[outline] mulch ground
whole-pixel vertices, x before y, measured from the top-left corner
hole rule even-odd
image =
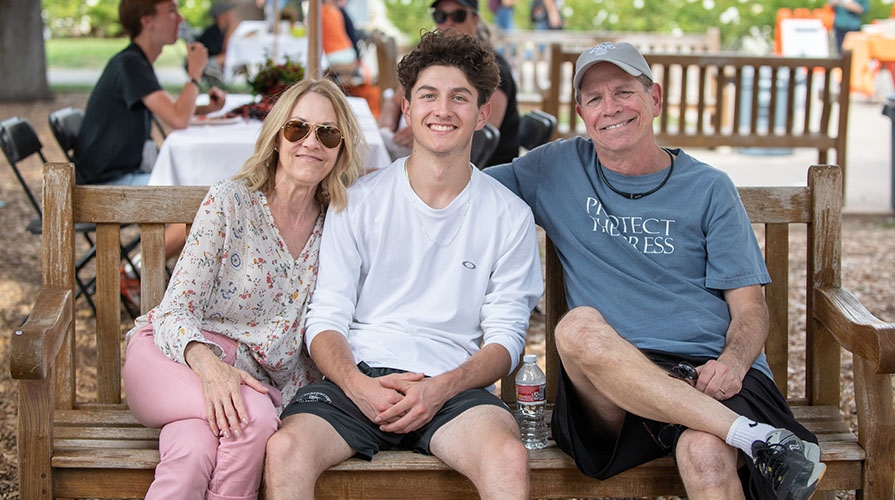
[[[27,232],[24,226],[35,216],[4,156],[0,161],[0,267],[0,401],[0,499],[18,500],[16,429],[17,390],[8,370],[9,336],[26,318],[40,285],[40,238]],[[891,217],[875,217],[846,216],[843,228],[843,285],[854,293],[871,312],[888,321],[895,321],[895,220]],[[70,105],[85,108],[87,93],[59,93],[53,101],[32,103],[2,103],[0,120],[16,115],[27,118],[35,128],[43,144],[43,151],[49,161],[64,161],[65,157],[53,138],[47,122],[49,112]],[[843,383],[842,410],[855,429],[850,355],[843,354],[842,379]],[[804,350],[803,340],[795,339],[791,342],[792,361],[790,376],[790,391],[799,396],[804,378],[804,368],[798,357]],[[798,316],[804,312],[804,290],[799,290],[796,284],[804,282],[804,276],[792,276],[792,300],[795,305],[791,322],[793,331],[804,331],[804,319]],[[40,193],[40,160],[35,157],[21,164],[27,181],[35,192]],[[543,355],[536,346],[543,340],[543,318],[534,314],[529,334],[530,352]],[[86,332],[92,325],[92,314],[86,303],[79,299],[75,328]],[[791,245],[794,260],[805,260],[795,249],[804,248],[804,235],[795,231]],[[78,356],[90,357],[93,353],[89,344],[79,346]]]

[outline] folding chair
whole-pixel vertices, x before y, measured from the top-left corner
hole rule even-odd
[[[533,110],[520,118],[518,137],[520,146],[528,150],[530,150],[551,140],[553,136],[556,126],[556,118],[550,114],[539,110]]]
[[[74,151],[76,146],[78,135],[83,121],[84,111],[78,108],[69,106],[65,108],[51,112],[48,118],[51,130],[56,140],[69,162],[74,163]],[[76,168],[75,173],[77,183],[81,185],[82,181]]]
[[[84,116],[84,110],[70,106],[51,112],[48,118],[49,124],[55,138],[69,161],[74,163],[74,152]],[[126,244],[122,245],[121,250],[122,257],[139,278],[139,270],[130,257],[130,251],[136,247],[140,240],[139,234]],[[135,318],[136,310],[129,307],[128,311],[131,316]],[[81,183],[77,168],[75,168],[76,182]],[[126,305],[130,305],[128,301],[124,301]]]
[[[475,131],[472,141],[471,162],[480,169],[484,168],[496,149],[500,140],[500,132],[498,128],[487,122],[482,129]]]
[[[37,153],[43,164],[48,162],[42,151],[42,145],[31,124],[25,119],[16,116],[0,122],[0,145],[13,171],[36,214],[36,218],[30,221],[26,226],[26,230],[35,235],[42,235],[42,209],[37,197],[28,185],[21,173],[18,163]],[[91,296],[95,278],[91,278],[85,282],[78,273],[94,258],[96,250],[93,240],[89,233],[95,232],[95,225],[82,223],[76,225],[75,231],[83,236],[89,245],[89,249],[77,261],[75,278],[79,291],[76,297],[83,295],[95,314],[96,308]]]

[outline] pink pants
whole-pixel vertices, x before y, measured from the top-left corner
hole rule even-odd
[[[190,368],[165,356],[154,343],[152,326],[148,325],[135,333],[127,347],[125,364],[122,373],[129,407],[140,422],[147,427],[161,427],[159,440],[160,460],[155,472],[155,477],[145,499],[256,499],[261,481],[266,442],[277,429],[280,421],[273,401],[281,399],[279,391],[268,385],[269,395],[262,394],[246,386],[242,386],[242,395],[250,422],[242,427],[240,437],[232,433],[230,439],[213,435],[206,418],[205,402],[200,379]],[[202,333],[225,349],[225,363],[234,364],[237,343],[233,340],[211,332]]]

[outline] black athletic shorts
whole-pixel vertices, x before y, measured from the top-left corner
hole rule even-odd
[[[500,406],[510,412],[506,404],[492,393],[484,389],[473,389],[464,391],[449,399],[428,423],[416,430],[406,434],[400,434],[380,431],[379,425],[369,420],[335,383],[327,380],[302,387],[281,414],[281,419],[293,414],[306,413],[317,415],[330,423],[347,443],[356,453],[356,457],[370,460],[379,450],[398,449],[407,449],[428,455],[431,438],[440,427],[470,408],[482,405]],[[362,361],[357,367],[365,374],[374,378],[394,373],[405,373],[405,371],[387,368],[371,368]]]
[[[558,382],[557,395],[551,423],[552,435],[559,447],[573,457],[580,471],[593,478],[605,479],[653,459],[672,454],[678,437],[686,429],[682,426],[649,420],[630,413],[626,415],[622,428],[616,439],[601,439],[593,430],[585,415],[581,399],[561,366],[561,376]],[[816,437],[795,420],[784,398],[772,380],[759,370],[752,368],[747,373],[740,392],[722,403],[740,415],[775,427],[788,429],[802,439],[816,443]],[[747,498],[767,499],[769,485],[756,472],[752,461],[746,457],[746,466],[739,470]],[[711,359],[678,355],[655,351],[642,351],[648,358],[666,370],[684,360],[698,367]]]

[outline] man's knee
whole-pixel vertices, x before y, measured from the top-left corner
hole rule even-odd
[[[266,462],[274,467],[275,470],[281,470],[289,464],[295,463],[296,455],[296,450],[300,443],[301,431],[301,426],[297,418],[294,416],[285,420],[281,428],[272,434],[267,441],[266,446]]]
[[[602,337],[618,336],[596,309],[590,307],[582,306],[573,309],[563,316],[557,325],[555,332],[555,340],[557,349],[564,361],[573,358],[576,353],[588,352],[586,355],[599,354],[599,350],[595,353],[589,352],[588,345],[593,342],[601,342]]]
[[[729,484],[731,480],[737,477],[737,463],[739,455],[737,450],[729,446],[720,439],[713,435],[699,431],[687,430],[680,436],[675,449],[675,458],[682,478],[687,486],[699,485],[700,488],[721,488]]]
[[[505,439],[497,448],[494,458],[496,463],[503,464],[504,468],[518,472],[527,476],[529,467],[529,456],[527,450],[520,440],[516,439]]]

